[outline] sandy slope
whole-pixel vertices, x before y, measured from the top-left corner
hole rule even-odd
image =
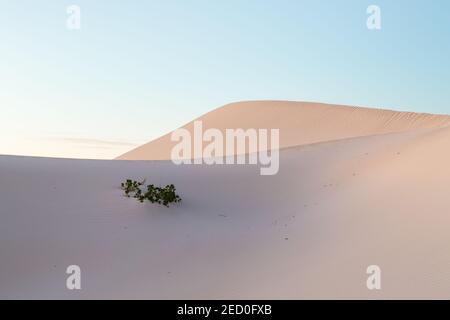
[[[424,128],[431,128],[450,125],[450,117],[448,116],[415,113],[324,104],[303,102],[275,101],[248,101],[230,104],[212,111],[196,119],[202,121],[204,129],[215,128],[222,130],[237,128],[247,129],[251,128],[260,129],[280,129],[280,148],[282,148],[347,138],[389,133]],[[122,155],[117,159],[126,160],[166,160],[170,159],[171,150],[177,142],[171,142],[170,133]],[[193,121],[183,127],[193,133]]]
[[[261,177],[256,166],[175,166],[168,161],[92,161],[0,156],[0,298],[450,298],[450,198],[447,193],[450,182],[450,129],[438,127],[364,137],[291,148],[282,151],[279,175]],[[183,199],[183,203],[169,209],[140,204],[122,197],[117,185],[124,179],[146,177],[157,183],[175,183]],[[82,270],[82,290],[76,292],[65,290],[65,268],[70,264],[79,264]],[[382,269],[382,291],[366,290],[366,266],[377,263]],[[411,114],[414,123],[420,121]],[[437,119],[429,115],[431,123]]]

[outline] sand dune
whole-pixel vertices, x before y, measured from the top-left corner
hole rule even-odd
[[[450,286],[450,198],[447,193],[450,180],[450,129],[447,117],[323,105],[284,103],[282,108],[298,111],[298,120],[282,112],[270,114],[273,103],[263,103],[260,110],[255,102],[242,105],[225,107],[205,116],[210,124],[251,125],[250,114],[256,110],[254,127],[277,125],[286,131],[283,147],[294,146],[280,151],[280,172],[273,176],[260,176],[257,166],[247,165],[221,166],[195,165],[176,166],[170,161],[106,161],[54,159],[0,156],[0,298],[181,298],[249,298],[253,299],[348,298],[449,298]],[[157,184],[174,183],[183,199],[182,203],[168,209],[123,198],[118,186],[123,179],[145,177]],[[65,288],[65,268],[71,264],[80,265],[82,272],[82,291],[70,291]],[[382,290],[373,292],[366,288],[366,267],[375,264],[382,269]],[[163,157],[165,152],[154,154],[155,142],[124,157]],[[307,132],[309,137],[296,136],[300,132]]]
[[[432,128],[450,125],[450,116],[423,114],[376,109],[303,102],[273,101],[249,101],[230,104],[212,111],[183,126],[192,133],[194,121],[201,120],[205,130],[209,128],[217,128],[223,132],[227,129],[235,129],[239,128],[246,129],[252,128],[259,129],[280,129],[280,148],[283,148],[348,138],[404,131],[423,128]],[[172,149],[177,142],[170,141],[170,133],[117,157],[118,160],[169,160]],[[228,156],[233,153],[224,153]]]

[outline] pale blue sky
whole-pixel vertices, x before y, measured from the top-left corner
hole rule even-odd
[[[233,101],[263,99],[314,101],[436,113],[450,113],[450,1],[446,0],[371,0],[289,0],[239,0],[120,1],[0,0],[0,154],[11,154],[100,158],[113,157],[137,144],[153,139],[212,109]],[[66,30],[66,7],[72,3],[81,7],[81,31]],[[366,28],[367,8],[371,3],[381,7],[382,30],[372,32]]]

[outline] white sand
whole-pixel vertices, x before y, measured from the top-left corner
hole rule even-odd
[[[385,119],[385,111],[337,107],[342,118],[322,122],[318,114],[308,141],[343,140],[288,148],[281,152],[280,173],[274,176],[260,176],[256,166],[175,166],[169,161],[113,161],[71,160],[0,156],[0,298],[303,298],[450,298],[450,199],[448,189],[450,182],[450,127],[446,127],[448,117],[402,113],[392,113]],[[145,177],[157,184],[174,183],[183,199],[183,203],[168,209],[122,197],[119,185],[123,179]],[[80,265],[82,272],[82,291],[70,291],[65,288],[65,268],[71,264]],[[382,291],[369,291],[366,287],[366,267],[374,263],[382,268]],[[321,125],[326,132],[331,124],[344,134],[320,135]],[[322,113],[326,120],[329,111]]]

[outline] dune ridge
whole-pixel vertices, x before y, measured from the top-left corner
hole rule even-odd
[[[280,149],[342,139],[437,127],[450,126],[450,116],[367,108],[306,102],[278,101],[247,101],[229,104],[214,110],[190,122],[183,127],[192,133],[194,121],[202,120],[204,130],[215,127],[224,133],[226,129],[247,129],[251,128],[260,129],[280,129]],[[136,148],[116,158],[118,160],[169,160],[172,148],[177,143],[170,140],[171,132],[157,139]],[[226,156],[234,153],[225,153]]]

